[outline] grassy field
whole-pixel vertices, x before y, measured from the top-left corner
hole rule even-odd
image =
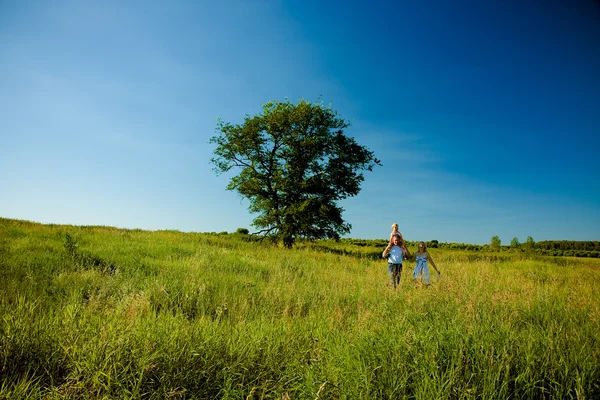
[[[384,249],[329,242],[301,243],[291,251],[249,241],[245,236],[47,225],[0,218],[0,398],[21,399],[125,398],[172,399],[184,398],[253,399],[505,399],[515,398],[600,399],[600,259],[547,258],[513,254],[470,253],[464,251],[430,250],[442,274],[429,288],[413,284],[410,274],[415,263],[406,264],[400,288],[394,291],[388,284],[386,262],[375,257]]]

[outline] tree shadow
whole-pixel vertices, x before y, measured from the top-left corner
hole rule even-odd
[[[312,244],[308,244],[307,247],[320,252],[352,257],[363,258],[374,261],[380,260],[383,258],[381,257],[382,251],[351,251],[343,249],[337,249],[329,247],[319,244],[314,243]]]

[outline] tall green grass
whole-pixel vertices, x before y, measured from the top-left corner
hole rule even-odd
[[[37,224],[0,218],[0,398],[61,399],[83,398],[366,399],[413,399],[600,398],[600,259],[548,258],[431,250],[443,275],[429,287],[416,286],[410,277],[412,262],[405,266],[399,290],[389,288],[385,262],[377,258],[383,249],[329,242],[301,243],[293,251],[254,241],[243,235],[222,235]]]

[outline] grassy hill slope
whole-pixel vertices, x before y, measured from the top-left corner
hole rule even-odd
[[[412,283],[412,262],[406,264],[398,291],[388,286],[386,262],[377,258],[383,247],[329,242],[301,243],[293,251],[250,240],[246,236],[49,225],[0,218],[0,398],[173,398],[368,399],[499,398],[600,398],[600,259],[555,258],[506,253],[498,254],[440,249],[430,250],[442,274],[429,288]]]

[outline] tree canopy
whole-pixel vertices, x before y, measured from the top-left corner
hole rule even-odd
[[[511,241],[510,246],[511,248],[516,249],[520,249],[521,245],[521,244],[517,237],[514,237]]]
[[[260,230],[256,233],[283,240],[285,247],[292,247],[296,237],[312,239],[330,238],[337,239],[343,234],[350,233],[351,225],[342,219],[343,209],[337,204],[340,200],[357,195],[364,178],[362,170],[372,171],[373,167],[381,164],[371,151],[343,133],[350,124],[338,116],[337,112],[329,107],[302,100],[297,103],[272,101],[263,105],[262,112],[254,116],[246,116],[242,124],[233,124],[219,120],[217,126],[218,135],[211,138],[210,142],[216,145],[211,161],[217,174],[236,168],[242,169],[239,174],[232,177],[227,186],[228,190],[236,191],[250,201],[249,211],[258,215],[251,224]]]
[[[498,235],[496,235],[492,237],[490,241],[490,248],[494,250],[500,250],[501,246],[501,241]]]
[[[534,240],[531,236],[528,236],[525,243],[525,247],[527,250],[531,250],[535,249],[535,246],[536,244]]]

